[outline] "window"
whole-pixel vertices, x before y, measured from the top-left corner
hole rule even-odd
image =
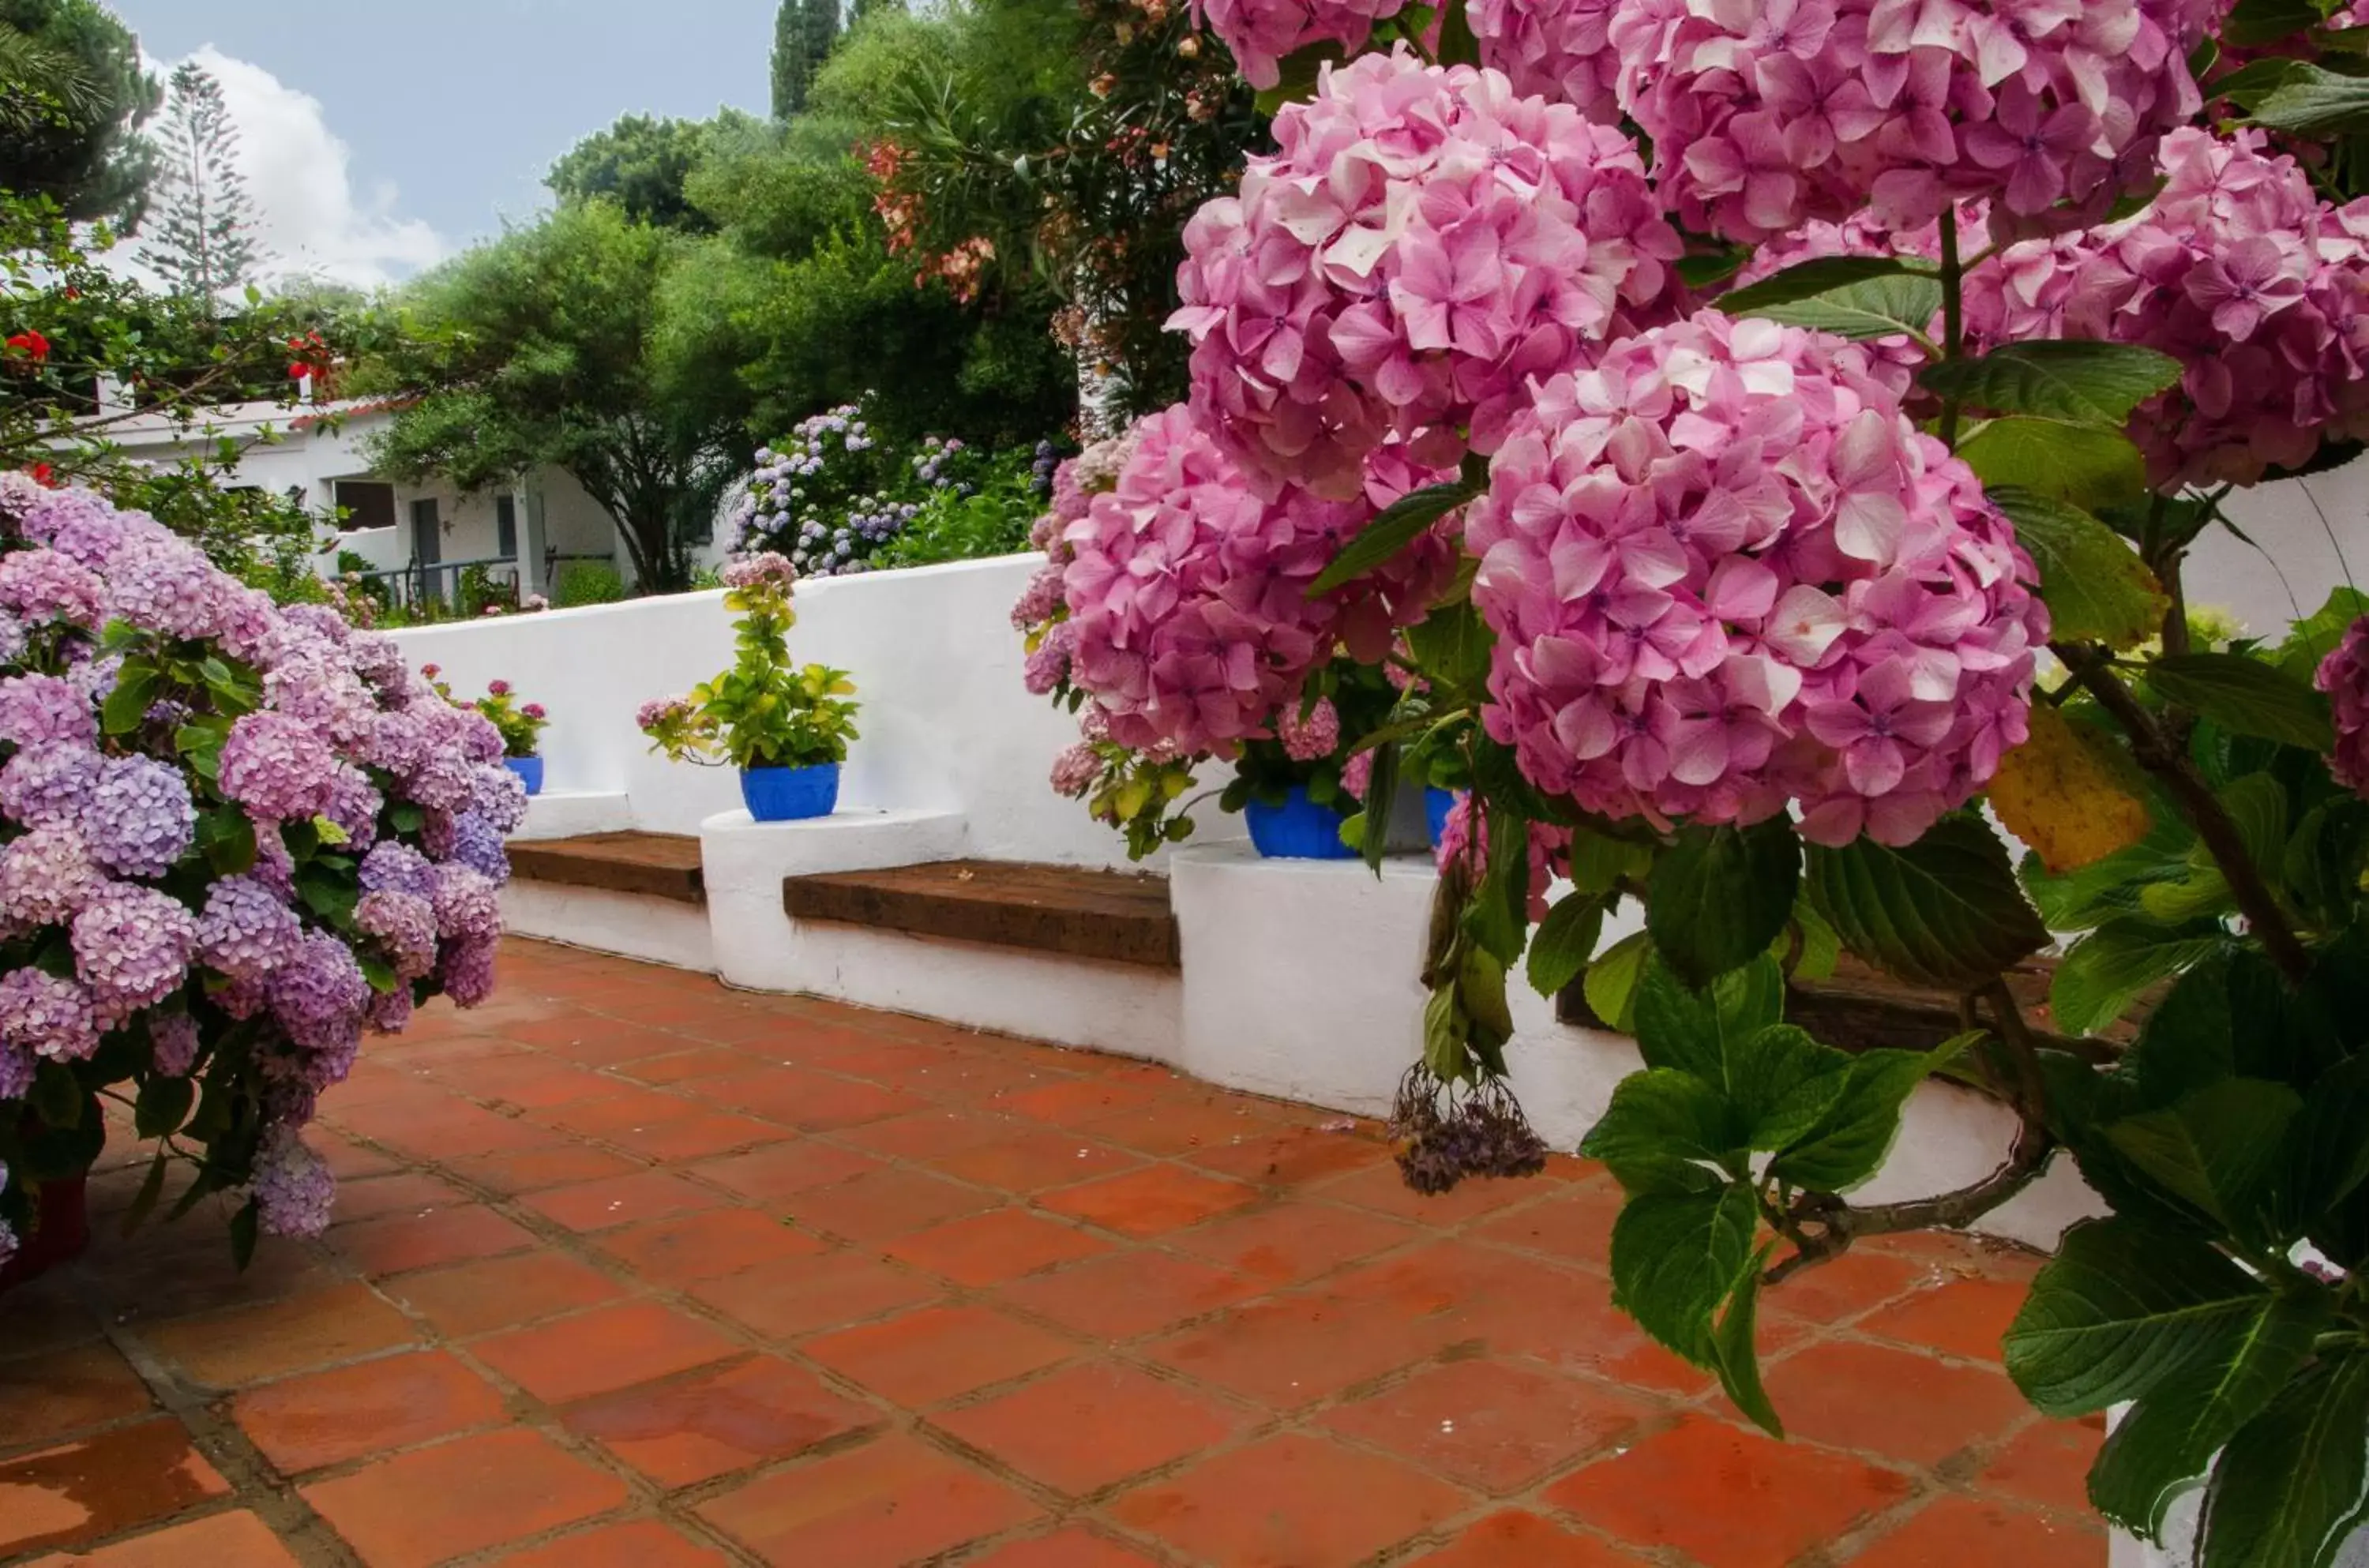
[[[514,560],[518,554],[517,532],[517,510],[515,498],[508,493],[497,498],[497,538],[495,555]]]
[[[356,529],[393,528],[396,522],[394,486],[379,482],[339,480],[334,486],[335,504],[348,513],[347,526]]]

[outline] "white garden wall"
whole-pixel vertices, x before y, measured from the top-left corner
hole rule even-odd
[[[1075,720],[1022,686],[1023,645],[1008,612],[1042,557],[1015,556],[800,583],[792,655],[851,671],[863,706],[841,794],[844,807],[957,810],[968,820],[968,853],[985,858],[1087,865],[1126,865],[1124,844],[1073,802],[1053,795],[1046,782],[1052,757],[1077,738]],[[731,629],[719,590],[398,632],[395,635],[413,661],[440,663],[459,696],[478,695],[491,679],[506,679],[553,715],[544,741],[549,790],[625,795],[634,827],[659,832],[697,833],[705,818],[740,806],[732,773],[670,763],[650,754],[633,717],[644,701],[684,692],[731,662]],[[1231,820],[1209,812],[1202,831],[1215,838],[1239,834]]]

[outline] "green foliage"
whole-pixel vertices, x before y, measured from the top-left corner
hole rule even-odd
[[[999,455],[975,484],[931,490],[916,514],[876,558],[882,567],[896,567],[1015,554],[1027,548],[1030,532],[1047,503],[1033,475],[1031,454],[1024,450]]]
[[[622,601],[628,595],[625,584],[614,567],[606,561],[570,560],[559,562],[551,598],[555,608],[572,608]]]
[[[1806,890],[1818,911],[1840,936],[1846,948],[1914,983],[1968,990],[2048,944],[2048,933],[2021,893],[1997,837],[1976,818],[1963,815],[1944,819],[1915,844],[1894,847],[1861,838],[1837,850],[1813,846],[1805,858]]]
[[[782,0],[777,13],[771,64],[772,107],[774,119],[786,120],[807,110],[815,77],[829,58],[840,35],[841,11],[839,0]]]
[[[1788,925],[1801,876],[1802,848],[1790,822],[1780,818],[1746,830],[1726,827],[1686,829],[1654,868],[1647,929],[1662,959],[1690,985],[1707,985],[1717,976],[1741,968],[1768,949]]]
[[[160,181],[140,259],[169,280],[176,291],[209,315],[218,309],[225,294],[246,286],[260,257],[257,212],[236,164],[238,132],[231,121],[219,82],[196,62],[185,62],[171,74],[169,104],[158,133],[163,155]]]
[[[22,198],[46,198],[72,219],[135,223],[143,211],[156,162],[155,148],[139,131],[163,102],[162,86],[143,71],[137,42],[126,27],[95,0],[0,0],[0,29],[33,45],[28,63],[47,78],[0,83],[11,109],[0,135],[0,189]],[[62,61],[69,72],[55,73]]]
[[[540,464],[563,468],[611,515],[645,588],[670,589],[687,581],[691,550],[709,533],[721,494],[749,461],[748,395],[732,364],[660,329],[669,280],[712,261],[717,243],[635,223],[610,201],[568,204],[540,223],[478,247],[421,279],[406,294],[406,338],[390,345],[374,370],[379,384],[411,395],[372,452],[374,464],[399,478],[441,475],[468,491],[490,487]]]
[[[792,666],[785,634],[795,619],[788,586],[766,581],[727,590],[724,604],[736,614],[734,666],[693,688],[688,698],[653,706],[642,722],[655,750],[677,761],[750,768],[814,766],[845,761],[848,741],[855,738],[853,685],[844,672],[818,665]]]
[[[2045,495],[1996,484],[1987,488],[1991,499],[2015,524],[2018,540],[2032,559],[2039,575],[2038,589],[2051,613],[2052,635],[2061,640],[2100,643],[2114,648],[2131,647],[2158,634],[2169,602],[2139,555],[2089,512]]]
[[[562,201],[604,200],[615,204],[632,222],[701,233],[715,226],[686,190],[690,181],[715,144],[752,132],[756,122],[728,109],[710,121],[693,121],[630,114],[582,140],[554,164],[544,183]]]

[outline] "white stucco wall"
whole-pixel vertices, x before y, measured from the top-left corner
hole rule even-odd
[[[2345,467],[2310,477],[2234,493],[2224,504],[2225,513],[2254,542],[2250,546],[2220,527],[2211,528],[2194,545],[2182,578],[2191,603],[2234,611],[2255,635],[2278,641],[2291,619],[2318,611],[2334,587],[2347,582],[2369,591],[2369,460],[2357,460]]]
[[[863,705],[841,793],[845,807],[957,811],[968,821],[969,853],[985,858],[1100,866],[1127,864],[1120,838],[1047,784],[1052,759],[1078,738],[1075,720],[1022,686],[1023,647],[1008,613],[1040,558],[1011,557],[801,583],[791,647],[795,658],[849,670]],[[682,692],[730,664],[732,633],[719,590],[483,622],[402,630],[395,634],[414,662],[438,662],[459,694],[475,695],[493,678],[506,679],[553,715],[544,741],[548,789],[625,794],[635,826],[650,830],[696,834],[704,819],[741,805],[730,771],[674,764],[651,755],[633,719],[641,703]],[[1236,819],[1204,809],[1203,835],[1238,838]]]

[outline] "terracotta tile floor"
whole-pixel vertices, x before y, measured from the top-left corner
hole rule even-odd
[[[1563,1159],[1544,1178],[1422,1200],[1399,1186],[1376,1128],[1198,1084],[1153,1067],[800,1000],[740,996],[684,974],[515,942],[497,1003],[469,1015],[433,1008],[329,1099],[318,1144],[345,1178],[339,1222],[317,1246],[267,1242],[247,1276],[233,1273],[220,1224],[204,1217],[122,1242],[110,1222],[137,1190],[141,1156],[119,1139],[93,1188],[101,1239],[85,1261],[0,1299],[0,1562],[175,1568],[429,1564],[1022,1568],[2103,1568],[2106,1545],[2080,1496],[2097,1431],[2038,1421],[2003,1378],[1995,1350],[2032,1260],[1945,1239],[1868,1248],[1779,1292],[1763,1306],[1769,1389],[1797,1434],[1782,1446],[1744,1428],[1700,1375],[1652,1346],[1610,1307],[1603,1260],[1616,1197],[1600,1171]]]

